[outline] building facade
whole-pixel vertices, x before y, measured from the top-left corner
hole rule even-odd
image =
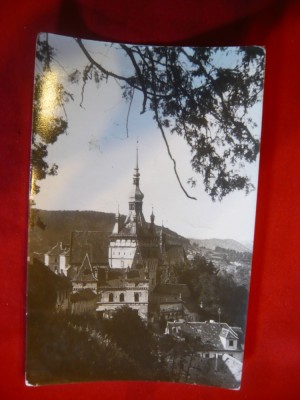
[[[62,274],[67,277],[68,270],[70,266],[69,264],[70,254],[70,250],[68,245],[63,245],[63,243],[62,242],[58,242],[55,246],[48,251],[44,256],[44,264],[51,269],[54,273],[58,274]]]
[[[153,211],[150,216],[150,222],[146,222],[143,212],[143,203],[144,195],[140,188],[140,178],[138,154],[137,148],[133,179],[128,201],[128,210],[126,218],[121,217],[118,209],[111,233],[96,231],[72,231],[70,247],[66,247],[59,243],[50,250],[45,256],[45,264],[56,273],[60,271],[71,280],[74,294],[83,291],[90,291],[96,294],[95,306],[98,315],[109,319],[117,309],[125,305],[135,310],[142,319],[147,321],[149,317],[149,302],[156,300],[154,310],[151,314],[151,320],[159,319],[162,315],[166,320],[183,317],[186,303],[182,301],[181,294],[184,298],[183,286],[177,285],[174,293],[174,285],[158,286],[161,280],[171,282],[172,267],[184,263],[186,258],[184,249],[180,244],[171,243],[167,240],[164,228],[157,229],[155,225],[155,217]],[[75,296],[76,303],[82,302],[81,296]],[[159,295],[153,291],[159,286]]]

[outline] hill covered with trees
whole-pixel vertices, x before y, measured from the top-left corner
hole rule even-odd
[[[47,251],[58,242],[62,242],[69,245],[72,231],[99,231],[107,233],[107,236],[111,234],[115,220],[115,214],[93,211],[71,211],[61,210],[57,211],[43,210],[33,210],[35,223],[31,224],[29,231],[29,256],[34,252],[39,253],[43,253]],[[168,241],[174,244],[180,244],[187,248],[190,246],[189,240],[164,227],[164,232]],[[125,221],[125,216],[121,214],[121,223]],[[162,227],[156,226],[158,233]]]

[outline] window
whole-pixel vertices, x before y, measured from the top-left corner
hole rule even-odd
[[[124,302],[124,293],[121,293],[119,297],[120,301],[120,302]]]
[[[229,340],[229,346],[232,347],[234,346],[234,341],[233,340]]]
[[[109,302],[113,302],[113,293],[110,293],[109,296]]]
[[[134,300],[135,302],[139,302],[139,293],[134,293]]]

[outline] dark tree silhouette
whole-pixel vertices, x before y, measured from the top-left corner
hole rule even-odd
[[[153,355],[154,343],[153,337],[151,333],[138,315],[137,312],[127,306],[125,306],[118,309],[111,320],[107,321],[105,329],[107,334],[128,354],[141,365],[148,367],[156,361]]]
[[[88,43],[76,38],[75,40],[88,61],[82,71],[74,70],[69,76],[69,82],[81,84],[82,92],[81,105],[84,99],[84,90],[88,81],[93,79],[98,85],[108,82],[111,78],[119,82],[124,99],[129,103],[128,116],[135,92],[142,93],[141,113],[151,112],[166,145],[168,154],[173,163],[175,174],[183,192],[191,198],[180,179],[175,160],[171,152],[167,139],[166,132],[182,136],[190,147],[192,167],[196,174],[201,175],[205,189],[213,200],[220,199],[235,190],[243,190],[247,193],[253,189],[253,185],[243,169],[244,165],[255,161],[259,151],[259,139],[254,133],[256,125],[250,116],[250,111],[261,99],[263,87],[264,61],[264,50],[259,47],[212,48],[144,46],[107,43],[126,57],[131,66],[131,71],[126,75],[121,75],[115,71],[105,68],[102,62],[88,50]],[[48,144],[56,140],[58,136],[67,130],[67,122],[63,114],[51,120],[47,128],[47,138],[40,130],[45,128],[40,125],[39,88],[45,78],[39,74],[36,79],[36,88],[33,137],[34,145],[33,163],[38,165],[37,180],[42,179],[48,174],[56,174],[57,166],[49,167],[45,160]],[[37,57],[42,64],[45,71],[50,70],[52,63],[55,59],[55,50],[49,43],[47,35],[41,35],[38,40]],[[56,102],[63,110],[65,102],[72,97],[62,86],[58,85]],[[196,178],[191,177],[188,182],[192,187],[197,184]],[[39,143],[35,140],[39,136]]]

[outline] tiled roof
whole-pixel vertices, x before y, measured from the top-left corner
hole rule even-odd
[[[227,339],[238,339],[238,335],[231,329],[226,329],[228,328],[223,327],[220,334],[221,336]]]
[[[155,287],[153,294],[154,293],[163,296],[177,296],[181,295],[181,298],[184,299],[190,298],[191,295],[190,290],[186,284],[160,284]]]
[[[232,335],[232,339],[238,339],[238,337],[234,335],[234,333],[229,325],[225,323],[210,322],[168,322],[168,324],[171,328],[173,326],[180,327],[181,331],[191,336],[200,338],[202,343],[205,347],[206,350],[224,350],[224,347],[220,338],[222,331],[228,331]],[[237,349],[240,350],[240,343]],[[226,338],[231,338],[230,336]]]
[[[148,270],[149,272],[149,270],[157,267],[158,265],[158,258],[147,258],[145,262],[146,266],[146,267]]]
[[[85,254],[89,254],[89,259],[92,265],[108,265],[108,234],[104,232],[98,231],[73,231],[71,235],[70,262],[71,265],[80,264],[84,258]]]
[[[138,239],[145,238],[157,237],[157,236],[156,232],[151,229],[151,224],[146,222],[144,218],[140,213],[139,215],[138,213],[136,222],[134,222],[130,220],[125,220],[126,224],[120,225],[120,229],[119,233],[112,234],[111,237],[124,237],[128,236],[133,237],[137,237]]]
[[[153,267],[158,265],[159,257],[159,247],[138,245],[134,257],[132,265],[133,270],[134,269],[140,267],[138,266],[149,267],[147,268]]]
[[[62,242],[58,242],[55,246],[50,249],[47,253],[50,256],[52,256],[67,255],[69,254],[69,246],[63,245]]]
[[[50,285],[54,287],[58,290],[70,290],[72,287],[70,280],[66,277],[62,275],[58,275],[56,274],[47,267],[41,262],[37,260],[33,260],[33,264],[29,264],[28,269],[29,267],[29,275],[31,274],[36,278],[38,282],[43,282],[50,286]]]
[[[94,275],[93,271],[89,258],[88,254],[86,254],[83,260],[81,267],[80,267],[77,275],[73,278],[73,282],[97,282],[97,280]]]
[[[127,273],[127,279],[129,279],[140,278],[140,274],[138,270],[129,270]]]
[[[136,284],[142,282],[148,282],[144,277],[144,271],[136,269],[108,269],[107,273],[103,274],[103,278],[99,282],[99,287],[108,287],[119,288],[126,287],[127,284],[134,283]],[[106,276],[104,280],[105,274]]]

